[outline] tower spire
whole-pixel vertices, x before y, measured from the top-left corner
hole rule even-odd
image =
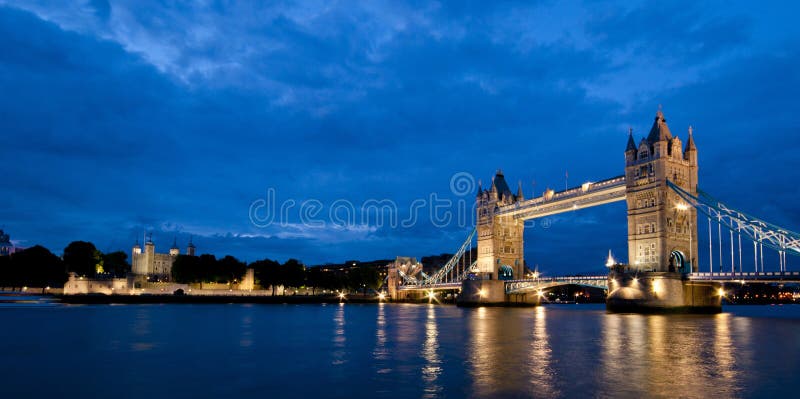
[[[632,133],[633,131],[632,127],[629,127],[629,135],[626,148],[626,151],[636,151],[637,149]]]
[[[661,141],[668,141],[672,139],[671,133],[668,127],[660,104],[659,103],[659,108],[656,114],[653,125],[647,137],[647,141],[651,144]]]
[[[697,150],[695,144],[693,137],[693,127],[690,125],[688,128],[688,138],[686,146],[686,151]]]

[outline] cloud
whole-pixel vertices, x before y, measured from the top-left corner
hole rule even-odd
[[[0,89],[13,95],[0,97],[0,129],[9,145],[0,146],[0,156],[7,165],[4,187],[12,187],[0,200],[0,222],[17,239],[40,243],[57,250],[76,238],[95,241],[100,248],[128,248],[144,229],[154,231],[161,247],[194,234],[200,250],[252,259],[297,257],[309,263],[453,252],[469,231],[458,226],[439,228],[428,222],[396,229],[372,225],[345,230],[304,227],[295,214],[282,226],[259,228],[249,223],[248,208],[270,188],[276,189],[279,201],[316,199],[329,206],[339,198],[358,204],[371,199],[392,199],[403,209],[433,193],[449,198],[449,178],[462,171],[488,182],[494,169],[503,168],[512,186],[520,179],[527,194],[562,185],[566,169],[572,184],[620,175],[628,125],[641,137],[649,127],[657,104],[662,103],[673,131],[685,138],[686,126],[694,124],[701,160],[701,185],[729,202],[791,226],[800,224],[791,202],[797,190],[784,183],[795,178],[796,100],[798,54],[792,21],[773,12],[754,14],[739,6],[622,4],[584,5],[577,3],[450,3],[342,2],[251,4],[156,4],[93,1],[64,4],[48,2],[5,2],[0,11]],[[604,259],[608,246],[624,259],[624,223],[613,209],[588,212],[589,225],[568,217],[548,234],[547,245],[539,246],[538,230],[531,230],[526,251],[530,261],[565,270],[588,269],[587,259]],[[597,226],[607,226],[621,242],[593,242]]]

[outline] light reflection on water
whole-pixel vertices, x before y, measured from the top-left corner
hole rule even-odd
[[[437,353],[439,348],[437,340],[438,334],[436,320],[436,305],[427,305],[427,315],[425,325],[425,341],[423,347],[423,356],[426,362],[422,370],[422,378],[425,383],[425,392],[424,397],[429,398],[434,398],[441,393],[442,387],[437,384],[437,380],[441,372],[441,361]]]
[[[332,364],[338,366],[347,362],[345,346],[347,340],[345,332],[345,303],[340,303],[336,309],[334,316],[334,324],[335,326],[332,339],[333,345],[333,359]]]
[[[225,397],[258,396],[283,397],[578,397],[715,397],[794,396],[800,386],[794,377],[800,370],[800,307],[770,308],[727,308],[732,312],[708,316],[607,314],[601,306],[568,305],[521,309],[488,308],[464,309],[449,306],[380,304],[376,305],[341,305],[65,306],[26,308],[0,308],[0,381],[9,397],[25,396],[34,385],[38,396],[55,395],[67,389],[75,396],[101,396],[104,385],[76,381],[115,381],[115,388],[125,396],[144,396],[160,389],[180,394],[176,396]],[[45,378],[50,384],[36,384]]]
[[[535,309],[534,314],[533,336],[530,344],[531,350],[529,366],[530,374],[529,386],[538,388],[535,391],[538,396],[545,397],[554,397],[558,396],[558,391],[554,384],[555,375],[552,368],[552,352],[547,331],[547,307],[540,306]]]

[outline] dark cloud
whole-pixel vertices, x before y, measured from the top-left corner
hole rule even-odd
[[[745,14],[733,15],[706,5],[684,2],[666,2],[659,4],[644,4],[626,12],[597,12],[594,17],[587,25],[587,30],[597,44],[609,48],[626,51],[629,57],[651,57],[665,66],[678,66],[705,60],[735,49],[745,44],[749,40],[751,19]]]
[[[92,240],[102,249],[127,249],[145,230],[153,232],[159,248],[167,248],[176,236],[182,248],[192,235],[200,250],[248,259],[297,257],[310,263],[453,252],[470,229],[456,225],[437,227],[427,219],[411,227],[359,226],[348,229],[303,227],[296,208],[284,224],[260,228],[249,222],[249,205],[274,187],[278,201],[318,199],[327,209],[338,198],[359,206],[368,200],[394,200],[403,220],[415,199],[442,198],[471,201],[449,193],[450,176],[465,171],[488,183],[496,168],[503,168],[512,187],[521,180],[527,195],[547,187],[562,188],[566,169],[572,185],[622,174],[622,153],[629,124],[641,136],[649,127],[657,104],[662,103],[673,131],[684,138],[687,125],[694,124],[701,160],[701,186],[733,204],[790,226],[800,225],[799,213],[791,203],[798,189],[785,182],[796,178],[797,123],[791,112],[797,108],[797,43],[774,22],[738,9],[701,5],[594,6],[587,8],[557,3],[385,4],[331,4],[301,7],[289,2],[260,7],[243,3],[205,8],[200,3],[142,8],[137,4],[97,2],[76,9],[32,2],[0,8],[0,91],[0,128],[6,143],[0,149],[7,171],[0,207],[0,222],[15,238],[61,250],[72,239]],[[547,231],[534,227],[527,232],[526,259],[551,271],[595,270],[610,249],[625,259],[625,227],[617,205],[559,216]]]

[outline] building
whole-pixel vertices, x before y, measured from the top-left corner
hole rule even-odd
[[[0,229],[0,256],[8,256],[14,253],[16,249],[14,245],[10,240],[10,236]]]
[[[176,258],[180,253],[176,240],[174,242],[168,253],[156,253],[154,244],[150,235],[146,240],[143,251],[138,242],[133,246],[131,259],[132,273],[140,279],[145,278],[152,281],[171,281],[171,276],[172,266]],[[190,240],[187,249],[187,255],[195,256],[195,247]]]
[[[523,251],[523,240],[524,220],[510,216],[497,216],[500,207],[525,201],[520,183],[516,195],[512,192],[504,177],[502,171],[498,170],[488,190],[483,190],[479,187],[477,195],[477,226],[478,242],[477,267],[479,272],[489,279],[509,280],[522,277],[525,269]]]
[[[79,276],[75,273],[69,273],[68,281],[64,284],[63,295],[90,294],[103,294],[107,295],[118,294],[133,294],[134,285],[133,276],[126,278],[117,278],[97,276],[93,278]]]
[[[679,138],[671,133],[663,113],[659,108],[649,134],[636,145],[631,130],[625,151],[626,165],[629,261],[635,270],[667,272],[696,270],[698,249],[697,244],[697,210],[693,207],[687,206],[665,182],[669,181],[692,194],[697,196],[698,168],[698,153],[690,126],[685,147]]]

